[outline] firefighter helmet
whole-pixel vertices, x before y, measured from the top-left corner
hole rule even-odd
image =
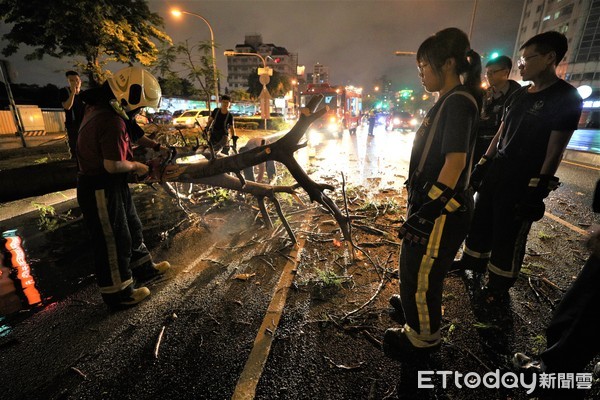
[[[140,67],[132,66],[120,70],[107,80],[112,92],[123,109],[127,112],[144,107],[158,108],[161,97],[161,88],[156,78],[148,71]]]

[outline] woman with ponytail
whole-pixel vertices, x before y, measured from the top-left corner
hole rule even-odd
[[[467,35],[458,28],[447,28],[426,39],[419,48],[417,54],[417,68],[423,85],[429,93],[438,93],[439,99],[429,111],[422,125],[416,133],[411,156],[407,186],[408,196],[407,219],[400,229],[399,237],[403,239],[400,257],[400,295],[393,295],[390,301],[405,322],[401,328],[389,328],[384,335],[383,348],[388,356],[401,360],[409,360],[439,348],[441,341],[440,329],[443,280],[468,230],[473,211],[473,195],[468,191],[471,160],[476,134],[481,102],[481,64],[479,55],[471,49]]]

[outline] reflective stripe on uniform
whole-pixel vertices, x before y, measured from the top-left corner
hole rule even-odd
[[[433,334],[420,334],[416,332],[407,324],[404,324],[404,331],[406,336],[414,347],[421,348],[425,348],[434,346],[438,344],[441,340],[441,331],[439,330]]]
[[[422,258],[419,268],[415,298],[421,335],[430,335],[430,320],[427,302],[427,294],[429,287],[429,275],[434,262],[438,255],[440,243],[444,226],[446,221],[446,215],[441,215],[436,221],[428,242],[426,251]]]
[[[525,246],[530,228],[531,228],[532,221],[523,221],[517,234],[513,252],[510,262],[510,269],[503,269],[499,266],[495,266],[490,261],[488,264],[488,271],[496,275],[507,278],[517,278],[519,274],[524,254],[521,253],[525,251]]]
[[[483,259],[489,259],[491,256],[491,251],[483,253],[478,252],[471,249],[469,249],[465,244],[463,251],[463,253],[470,256],[474,258]]]
[[[100,223],[101,224],[106,246],[106,250],[110,272],[111,281],[112,285],[100,287],[100,293],[114,293],[123,290],[133,283],[132,278],[122,283],[119,269],[117,247],[112,227],[110,223],[110,219],[106,202],[105,191],[103,189],[95,191],[96,206]]]

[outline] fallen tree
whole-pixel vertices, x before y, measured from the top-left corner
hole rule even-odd
[[[322,100],[322,96],[314,96],[310,103],[303,110],[297,122],[289,132],[273,143],[257,147],[246,152],[229,156],[217,157],[212,150],[203,146],[194,148],[190,147],[175,148],[173,152],[175,156],[168,160],[168,164],[161,165],[157,175],[160,181],[194,183],[217,186],[255,195],[266,225],[271,226],[270,219],[266,211],[265,198],[271,200],[291,239],[295,242],[295,237],[281,210],[275,193],[288,193],[294,195],[299,187],[305,190],[311,201],[319,203],[334,217],[341,229],[345,239],[350,240],[350,219],[342,213],[333,200],[325,194],[325,190],[335,190],[332,185],[318,183],[312,180],[294,158],[294,153],[307,145],[299,142],[311,124],[326,112],[325,108],[316,110]],[[50,163],[0,172],[0,182],[5,182],[0,187],[0,201],[4,202],[72,188],[76,186],[76,168],[73,161],[67,160],[59,162]],[[298,184],[291,186],[275,186],[246,181],[239,171],[263,163],[269,160],[278,161],[285,166]],[[178,175],[172,178],[166,177],[162,174],[169,164],[176,164],[178,158],[186,157],[194,154],[204,154],[209,158],[192,163],[177,163],[179,170]]]

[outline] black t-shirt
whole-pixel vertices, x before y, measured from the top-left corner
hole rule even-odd
[[[502,94],[496,98],[492,96],[485,98],[482,107],[481,119],[479,124],[478,137],[486,139],[491,139],[496,135],[501,123],[505,104],[510,95],[521,87],[515,80],[508,80],[508,88],[507,92]]]
[[[528,93],[528,87],[524,87],[518,90],[507,100],[503,119],[504,127],[498,146],[498,153],[499,157],[515,160],[515,164],[520,166],[523,173],[538,175],[546,156],[548,143],[552,131],[563,131],[576,130],[582,109],[582,99],[575,88],[563,80],[558,81],[540,92]]]
[[[429,111],[415,136],[411,157],[409,171],[410,189],[421,189],[426,182],[436,182],[440,172],[445,162],[445,154],[450,153],[467,153],[467,165],[470,165],[470,158],[475,140],[479,116],[478,108],[467,96],[453,93],[459,91],[468,92],[465,86],[460,85],[441,97]],[[443,103],[445,103],[437,127],[426,161],[419,176],[412,178],[419,164],[431,126],[438,111]],[[456,185],[457,192],[466,189],[469,176],[468,168],[465,167]]]
[[[228,130],[233,124],[233,116],[229,111],[225,114],[222,113],[220,108],[215,108],[210,116],[213,118],[211,138],[211,142],[216,142],[226,135]]]
[[[73,105],[70,110],[65,110],[65,124],[68,129],[72,128],[78,130],[80,126],[81,122],[83,118],[85,106],[79,94],[76,94],[74,97]],[[70,94],[70,89],[65,87],[60,89],[59,94],[59,99],[61,103],[62,103],[68,99]]]

